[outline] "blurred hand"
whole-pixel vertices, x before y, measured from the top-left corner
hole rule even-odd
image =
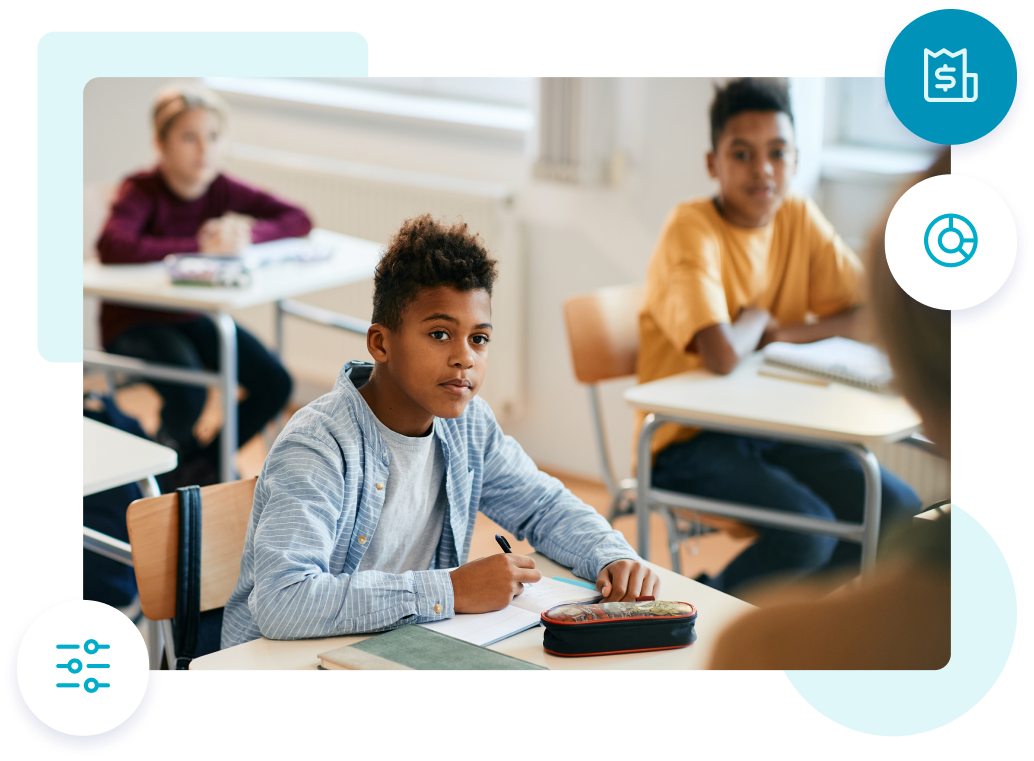
[[[656,573],[643,562],[626,559],[613,562],[602,569],[596,580],[596,587],[604,597],[603,602],[634,602],[639,596],[656,596],[660,587],[660,580]]]
[[[535,569],[534,559],[525,556],[507,553],[499,553],[470,562],[450,572],[454,593],[454,609],[456,613],[480,613],[498,610],[507,606],[513,597],[523,592],[523,583],[533,583],[542,579],[541,573]]]
[[[207,220],[200,228],[198,234],[200,253],[214,255],[230,255],[237,254],[251,244],[251,227],[252,221],[247,217],[231,213],[219,218]]]

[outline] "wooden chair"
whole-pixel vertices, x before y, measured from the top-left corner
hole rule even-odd
[[[179,525],[178,494],[171,493],[133,501],[127,510],[126,519],[142,611],[147,618],[161,623],[167,659],[171,667],[176,661],[172,623],[176,610]],[[223,608],[238,579],[257,478],[202,487],[201,574],[201,612]]]
[[[586,385],[590,401],[597,449],[603,480],[612,498],[608,519],[612,522],[619,516],[634,513],[637,482],[635,478],[616,479],[607,444],[598,388],[600,382],[636,374],[639,339],[638,317],[645,293],[644,285],[611,287],[570,298],[564,304],[564,314],[576,379]],[[672,568],[676,573],[680,572],[680,546],[682,541],[700,535],[705,527],[752,533],[749,528],[735,521],[711,516],[704,517],[686,510],[661,506],[660,511],[666,525]]]

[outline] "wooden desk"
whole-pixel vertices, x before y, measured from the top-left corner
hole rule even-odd
[[[293,314],[308,320],[364,333],[368,323],[289,301],[298,296],[372,278],[381,250],[380,244],[324,230],[313,230],[309,237],[316,242],[332,246],[335,252],[329,259],[318,262],[287,262],[256,269],[249,286],[240,288],[179,285],[171,284],[162,262],[132,265],[108,265],[86,261],[83,270],[83,293],[111,302],[163,310],[201,312],[213,319],[220,341],[220,371],[216,373],[147,362],[98,351],[84,351],[84,364],[192,385],[217,385],[222,393],[224,434],[221,438],[221,481],[234,480],[234,458],[237,448],[237,362],[236,325],[228,312],[237,309],[271,303],[277,304],[277,352],[282,348],[281,320],[284,313]]]
[[[488,648],[552,669],[702,669],[707,665],[716,635],[728,623],[753,609],[751,605],[667,570],[651,564],[661,579],[660,599],[674,600],[692,603],[699,611],[696,625],[697,641],[690,647],[674,650],[604,656],[564,658],[547,654],[542,648],[543,628],[537,627],[496,643]],[[318,654],[365,639],[370,635],[359,635],[306,640],[278,641],[259,639],[196,659],[189,668],[200,670],[236,669],[261,670],[316,670],[318,663]],[[536,553],[536,567],[545,576],[572,576],[569,570]]]
[[[759,375],[762,356],[756,352],[725,377],[699,370],[632,387],[623,396],[631,406],[648,413],[637,443],[637,512],[639,555],[649,557],[649,514],[652,504],[663,504],[740,519],[752,524],[832,535],[862,544],[862,570],[867,573],[874,565],[880,513],[880,475],[878,463],[867,445],[877,442],[895,442],[909,437],[922,425],[918,416],[901,397],[875,393],[837,383],[821,386]],[[651,488],[651,441],[658,426],[670,422],[703,429],[844,449],[859,461],[865,478],[864,518],[862,524],[819,520],[746,505],[711,500]]]
[[[177,453],[169,448],[84,417],[83,426],[83,497],[129,483],[138,482],[144,497],[156,496],[160,493],[154,476],[173,470],[177,464]],[[83,548],[133,567],[130,544],[83,526]],[[148,621],[148,649],[151,670],[159,667],[162,648],[162,637],[157,622]]]

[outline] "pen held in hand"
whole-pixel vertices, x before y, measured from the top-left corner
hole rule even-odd
[[[495,535],[495,539],[499,545],[502,549],[504,553],[512,554],[512,549],[507,540],[504,536],[500,535]],[[530,586],[532,582],[524,582],[524,586]]]

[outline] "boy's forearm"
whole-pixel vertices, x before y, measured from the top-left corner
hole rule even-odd
[[[741,360],[756,350],[771,319],[767,311],[751,307],[743,310],[734,322],[730,324],[719,323],[705,328],[698,333],[691,344],[700,352],[706,368],[722,375],[731,372]]]
[[[263,636],[270,639],[285,640],[367,633],[409,623],[421,623],[451,617],[454,613],[454,596],[448,569],[397,574],[369,571],[335,576],[327,573],[308,575],[297,583],[282,585],[267,583],[256,585],[251,606],[257,624]]]
[[[837,336],[863,341],[868,341],[872,339],[866,312],[861,308],[850,308],[812,324],[800,324],[780,327],[771,333],[766,335],[762,345],[776,341],[791,343],[809,343]]]

